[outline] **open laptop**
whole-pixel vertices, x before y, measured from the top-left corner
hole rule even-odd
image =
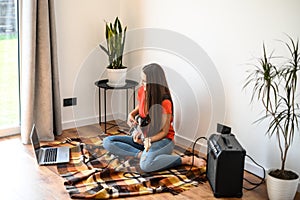
[[[69,162],[70,158],[69,159],[70,148],[68,147],[41,147],[40,144],[35,125],[33,125],[30,138],[31,138],[31,142],[34,150],[35,152],[36,158],[39,165],[48,165],[61,163],[65,163]]]

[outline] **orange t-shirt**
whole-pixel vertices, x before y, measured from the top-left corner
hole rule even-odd
[[[141,86],[138,91],[138,94],[137,99],[139,103],[139,115],[144,118],[147,116],[145,112],[144,106],[145,98],[145,93],[144,88],[145,87]],[[162,104],[163,110],[163,114],[170,114],[172,115],[172,102],[168,99],[164,99],[166,100],[163,100],[161,106]],[[173,115],[171,118],[169,130],[168,135],[167,133],[166,138],[168,138],[172,140],[174,140],[174,136],[175,134],[174,129],[172,124],[173,120]]]

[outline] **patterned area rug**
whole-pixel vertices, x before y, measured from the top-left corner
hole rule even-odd
[[[175,195],[192,187],[196,187],[200,184],[206,181],[205,168],[200,169],[195,167],[183,166],[158,172],[146,173],[142,172],[139,166],[139,160],[134,158],[120,158],[106,151],[102,145],[102,140],[106,135],[102,135],[91,138],[81,138],[79,142],[73,143],[70,155],[70,162],[66,164],[60,164],[57,166],[58,172],[65,181],[65,187],[71,198],[98,199],[106,199],[142,195],[164,192],[170,192]],[[179,147],[175,147],[174,154],[183,154],[186,150]]]

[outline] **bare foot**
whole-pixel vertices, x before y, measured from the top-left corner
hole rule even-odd
[[[204,159],[196,157],[195,155],[194,158],[194,164],[193,161],[193,156],[186,156],[182,157],[182,164],[192,165],[192,163],[194,167],[195,166],[199,168],[207,166],[206,165],[206,161]]]
[[[194,157],[194,164],[193,165],[199,168],[207,166],[206,165],[206,161],[204,159],[196,157],[195,155]]]

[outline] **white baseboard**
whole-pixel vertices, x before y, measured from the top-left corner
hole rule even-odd
[[[178,145],[186,147],[191,148],[193,147],[194,141],[190,139],[180,135],[175,135],[175,140]],[[207,153],[207,148],[206,141],[204,140],[200,140],[200,142],[199,140],[195,146],[195,150],[201,153],[206,155]]]
[[[0,130],[0,137],[4,137],[13,135],[20,134],[21,130],[20,132],[20,126],[16,127],[3,129]]]
[[[64,130],[72,128],[84,126],[89,125],[95,124],[99,123],[99,117],[97,116],[94,117],[84,118],[68,121],[64,121],[62,124],[62,129]],[[107,121],[113,120],[113,116],[116,116],[112,114],[108,114],[107,117]],[[101,119],[102,123],[104,121],[104,117],[102,115]]]
[[[265,176],[266,178],[266,173],[264,176],[264,173],[263,169],[255,164],[250,160],[249,161],[246,157],[244,169],[249,172],[261,178],[263,178]]]

